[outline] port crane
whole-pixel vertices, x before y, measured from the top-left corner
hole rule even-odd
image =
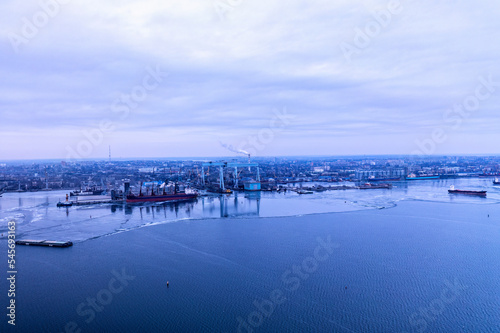
[[[202,184],[205,185],[205,175],[204,168],[206,167],[210,168],[210,166],[219,167],[219,179],[220,177],[219,184],[221,189],[223,190],[225,189],[224,180],[224,168],[235,168],[235,182],[236,188],[238,185],[238,167],[242,168],[247,167],[251,168],[252,167],[256,167],[256,178],[257,182],[260,182],[260,178],[259,163],[249,163],[227,162],[208,162],[202,164]]]

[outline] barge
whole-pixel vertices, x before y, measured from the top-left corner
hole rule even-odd
[[[461,194],[470,195],[481,196],[485,197],[487,195],[487,191],[485,190],[478,191],[472,190],[463,190],[455,189],[452,185],[448,191],[448,193],[453,194]]]
[[[389,178],[368,178],[368,181],[372,182],[373,181],[400,181],[401,179],[401,177],[395,177],[391,178],[387,177]]]
[[[390,189],[392,188],[392,184],[377,184],[375,185],[370,183],[366,183],[364,184],[359,186],[358,188],[361,189]]]
[[[423,180],[436,179],[440,179],[440,176],[438,175],[423,175],[425,174],[419,175],[411,174],[406,177],[406,180]]]
[[[40,240],[17,240],[15,243],[18,245],[36,246],[55,247],[69,247],[73,245],[74,244],[70,241],[60,241]]]

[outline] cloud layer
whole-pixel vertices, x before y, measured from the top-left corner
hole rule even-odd
[[[479,5],[465,1],[325,1],[192,0],[188,1],[104,1],[52,0],[19,2],[7,0],[0,4],[0,35],[3,41],[0,48],[0,159],[41,158],[65,158],[70,150],[83,152],[84,157],[105,157],[110,144],[116,157],[176,156],[218,156],[230,153],[218,143],[224,142],[238,148],[251,146],[248,140],[255,137],[259,145],[253,151],[259,155],[358,154],[411,153],[438,128],[446,132],[446,140],[437,143],[433,153],[499,153],[498,108],[500,92],[500,71],[495,62],[500,56],[498,13],[500,9],[499,1],[487,0]],[[493,80],[493,91],[472,110],[463,114],[446,112],[475,94],[480,78]],[[277,111],[286,109],[294,118],[276,130],[269,125]],[[114,129],[89,139],[103,120],[111,122]],[[153,89],[152,70],[160,71],[163,77]],[[91,149],[84,149],[83,141],[90,141]],[[123,98],[131,94],[127,105]]]

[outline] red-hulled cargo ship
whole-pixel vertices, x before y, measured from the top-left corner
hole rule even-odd
[[[195,198],[199,195],[196,193],[177,193],[177,194],[143,195],[132,195],[134,194],[127,195],[126,200],[127,203],[131,203],[152,202],[175,201],[190,200]]]
[[[482,190],[484,191],[465,190],[454,189],[454,186],[451,186],[448,192],[454,194],[462,194],[469,195],[482,196],[486,196],[487,192],[488,191]]]
[[[137,195],[130,193],[126,196],[126,202],[129,203],[157,202],[174,201],[182,201],[194,199],[198,197],[198,193],[194,191],[188,192],[184,190],[180,190],[176,183],[173,193],[166,193],[164,187],[162,193],[156,193],[152,188],[150,193],[145,195],[142,192],[142,187],[139,194]]]

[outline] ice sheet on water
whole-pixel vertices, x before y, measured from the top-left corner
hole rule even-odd
[[[405,182],[396,182],[392,189],[354,190],[345,190],[318,192],[308,195],[300,195],[294,192],[280,193],[236,193],[230,196],[221,196],[201,197],[194,201],[181,203],[147,204],[140,206],[130,206],[122,204],[103,204],[57,208],[56,203],[65,196],[65,192],[29,193],[8,193],[3,196],[0,203],[0,232],[5,233],[9,221],[16,221],[17,237],[43,238],[57,240],[70,240],[77,242],[136,229],[146,226],[181,221],[231,217],[238,218],[293,216],[310,214],[353,211],[357,210],[390,208],[395,206],[402,200],[420,200],[440,202],[484,204],[500,203],[500,189],[492,187],[489,180],[479,179],[461,179],[457,180],[440,180]],[[447,191],[450,185],[465,189],[480,189],[485,188],[489,191],[487,198],[449,195]]]

